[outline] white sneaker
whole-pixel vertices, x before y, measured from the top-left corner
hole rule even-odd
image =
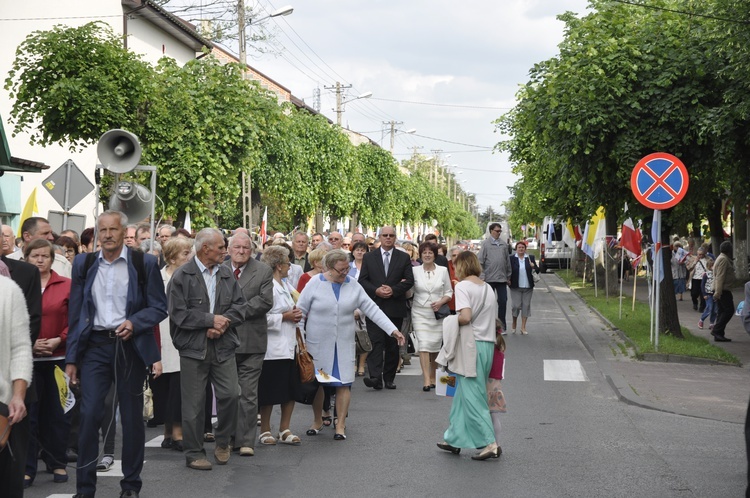
[[[110,470],[113,465],[114,461],[113,456],[109,455],[105,455],[101,460],[95,469],[99,472],[105,472]]]
[[[514,334],[516,334],[516,329],[512,329],[512,334],[516,335]]]

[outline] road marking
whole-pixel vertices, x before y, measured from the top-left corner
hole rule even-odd
[[[563,381],[586,382],[589,380],[579,360],[548,360],[544,360],[544,381]]]
[[[145,447],[150,448],[160,448],[161,446],[162,441],[164,440],[164,436],[160,435],[145,443]]]

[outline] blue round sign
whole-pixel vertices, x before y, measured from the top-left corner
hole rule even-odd
[[[683,163],[676,157],[670,154],[660,152],[651,154],[641,159],[635,167],[631,175],[631,188],[636,199],[645,206],[652,209],[668,209],[679,203],[687,193],[689,182],[688,172]]]

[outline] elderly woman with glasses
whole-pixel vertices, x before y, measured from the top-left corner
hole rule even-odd
[[[354,312],[358,307],[382,329],[388,331],[400,343],[404,343],[404,337],[355,280],[348,276],[350,269],[348,254],[342,250],[331,250],[324,258],[323,263],[326,270],[312,279],[301,293],[298,305],[305,317],[306,342],[308,350],[313,357],[316,371],[322,371],[339,380],[326,384],[336,388],[336,406],[337,420],[334,439],[341,441],[346,440],[346,419],[351,397],[351,387],[355,377],[355,335]],[[317,435],[323,428],[322,408],[324,395],[322,387],[316,395],[313,405],[313,424],[306,434],[312,436]]]

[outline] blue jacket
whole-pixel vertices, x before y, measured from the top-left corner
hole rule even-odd
[[[167,301],[157,259],[151,255],[144,255],[145,277],[145,296],[139,284],[137,271],[130,256],[132,250],[128,249],[128,288],[126,310],[126,318],[132,322],[134,329],[132,339],[136,352],[148,367],[161,359],[153,331],[154,327],[167,317]],[[98,271],[99,261],[98,256],[86,273],[85,282],[83,278],[86,257],[85,253],[75,257],[72,272],[72,281],[69,305],[69,329],[67,343],[66,363],[78,364],[87,348],[95,316],[95,305],[92,294],[92,286]]]

